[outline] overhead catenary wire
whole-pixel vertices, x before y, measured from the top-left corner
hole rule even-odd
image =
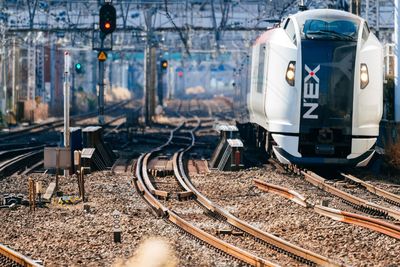
[[[177,26],[173,20],[168,10],[168,2],[169,1],[165,0],[165,9],[167,18],[168,18],[174,27],[177,31],[179,35],[181,40],[184,45],[186,52],[190,57],[191,55],[188,47],[186,38],[184,37],[182,32]]]

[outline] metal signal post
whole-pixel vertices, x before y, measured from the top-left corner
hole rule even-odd
[[[100,36],[101,41],[100,50],[98,55],[99,65],[99,84],[98,82],[99,90],[98,100],[99,118],[99,124],[105,124],[104,117],[104,75],[105,67],[104,62],[107,57],[104,51],[104,40],[107,34],[111,34],[116,28],[116,11],[114,7],[108,2],[100,8],[99,20]]]

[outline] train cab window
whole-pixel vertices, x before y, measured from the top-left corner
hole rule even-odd
[[[307,19],[304,23],[302,33],[302,38],[305,39],[317,40],[319,39],[338,40],[357,41],[358,26],[358,22],[350,19],[340,19],[336,20],[320,18],[314,19]]]
[[[364,24],[362,36],[362,39],[364,42],[367,41],[367,40],[369,36],[370,30],[367,23],[365,22]]]
[[[293,21],[290,19],[288,19],[285,24],[284,29],[286,33],[292,42],[296,45],[297,45],[295,29]]]

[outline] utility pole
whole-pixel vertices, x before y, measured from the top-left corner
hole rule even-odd
[[[400,63],[399,57],[400,55],[400,14],[399,10],[400,6],[400,0],[395,0],[394,17],[394,22],[395,26],[394,30],[395,54],[394,52],[395,66],[394,70],[395,82],[394,103],[395,122],[398,123],[400,122]]]
[[[145,87],[145,124],[149,126],[152,122],[152,118],[155,113],[155,104],[156,70],[156,48],[152,44],[148,43],[145,50],[145,62],[144,71],[145,79],[144,77]]]
[[[70,99],[69,95],[70,89],[70,84],[69,80],[71,65],[71,59],[69,54],[70,53],[66,51],[64,54],[64,82],[63,86],[64,96],[64,147],[67,148],[70,146],[70,135],[69,131],[70,125],[69,115],[70,109]]]
[[[13,50],[12,73],[12,94],[11,109],[14,115],[16,115],[16,101],[17,97],[16,78],[17,72],[16,67],[17,69],[17,62],[16,64],[17,59],[16,50],[16,40],[14,36],[13,41]]]
[[[352,13],[359,16],[361,15],[361,0],[351,0],[351,13]]]
[[[150,125],[153,117],[155,113],[155,99],[156,77],[156,49],[155,45],[153,41],[153,32],[152,23],[153,9],[148,9],[145,14],[145,20],[147,31],[147,39],[145,51],[144,68],[144,77],[145,99],[145,124]]]
[[[2,117],[6,114],[7,104],[7,72],[6,68],[7,64],[6,59],[7,61],[6,50],[6,34],[5,36],[6,30],[6,26],[3,24],[1,24],[0,27],[1,40],[2,48],[2,54],[1,58],[2,68],[2,85],[3,99],[0,100]],[[0,121],[2,121],[2,118],[0,118]]]
[[[56,54],[57,46],[54,41],[51,43],[50,52],[50,85],[51,83],[50,90],[50,99],[51,97],[50,105],[52,110],[54,110],[56,101]]]

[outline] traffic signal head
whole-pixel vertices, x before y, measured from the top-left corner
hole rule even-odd
[[[161,67],[164,71],[165,70],[168,68],[168,61],[166,60],[162,60],[161,63]]]
[[[83,73],[83,67],[81,63],[76,63],[74,67],[75,67],[75,71],[78,73]]]
[[[116,28],[116,11],[114,7],[110,4],[104,4],[100,9],[100,19],[99,23],[101,32],[105,34],[109,34],[113,32]]]

